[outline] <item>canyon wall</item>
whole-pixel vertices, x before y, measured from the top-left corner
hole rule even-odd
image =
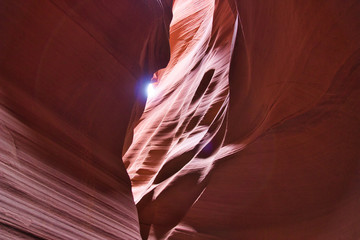
[[[172,17],[170,1],[138,1],[126,0],[88,1],[2,0],[0,4],[0,180],[0,239],[24,238],[49,239],[140,239],[138,217],[131,190],[130,180],[122,162],[122,150],[134,103],[138,99],[140,111],[146,96],[137,97],[139,89],[147,77],[160,68],[165,67],[169,59],[168,27]]]
[[[138,209],[142,238],[154,239],[360,239],[360,217],[355,213],[360,210],[359,147],[360,126],[359,122],[360,48],[360,1],[246,1],[175,1],[173,8],[174,16],[170,31],[171,58],[168,66],[157,73],[158,79],[154,96],[149,99],[143,115],[136,125],[133,142],[123,158],[132,182],[134,197]]]
[[[360,210],[360,122],[360,2],[355,0],[284,1],[236,0],[106,0],[1,0],[0,8],[0,238],[11,239],[285,239],[360,239]],[[152,76],[155,93],[146,100],[145,89]]]

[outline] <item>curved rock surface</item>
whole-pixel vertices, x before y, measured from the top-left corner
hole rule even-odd
[[[137,97],[137,86],[143,84],[143,79],[168,63],[169,56],[168,27],[172,16],[170,1],[95,0],[37,1],[6,0],[0,2],[0,172],[0,239],[28,238],[45,239],[140,239],[137,211],[133,199],[130,182],[122,161],[122,149],[133,105]]]
[[[360,209],[359,149],[360,67],[360,1],[264,1],[191,1],[175,1],[173,8],[174,16],[170,32],[171,59],[167,67],[157,73],[156,95],[149,99],[144,113],[135,128],[133,142],[123,158],[132,182],[134,197],[138,209],[142,238],[154,239],[360,239],[360,217],[356,214]]]
[[[0,7],[0,237],[7,239],[283,239],[360,239],[360,148],[360,14],[360,2],[356,0],[304,0],[270,1],[248,0],[62,0],[2,0]],[[144,89],[153,74],[154,95],[148,98],[145,106]]]

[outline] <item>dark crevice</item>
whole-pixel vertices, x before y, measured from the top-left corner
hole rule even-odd
[[[191,102],[191,104],[192,104],[201,98],[209,85],[213,76],[215,71],[214,69],[209,69],[204,75],[197,89]]]

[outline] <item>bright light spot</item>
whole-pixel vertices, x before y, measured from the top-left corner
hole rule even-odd
[[[147,92],[148,98],[151,98],[155,96],[156,92],[154,85],[151,83],[149,85],[148,83]]]

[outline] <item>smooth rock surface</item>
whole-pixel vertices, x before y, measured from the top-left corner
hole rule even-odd
[[[174,17],[170,32],[171,58],[169,65],[158,73],[157,95],[148,100],[145,111],[134,131],[134,141],[125,155],[124,160],[132,182],[135,201],[138,207],[142,237],[153,239],[359,239],[360,181],[359,177],[360,95],[360,1],[255,1],[251,0],[225,1],[175,1],[173,8]]]
[[[0,205],[1,239],[33,238],[40,239],[140,239],[138,217],[131,190],[130,180],[122,162],[122,151],[128,126],[136,98],[140,98],[137,103],[139,110],[144,103],[142,95],[137,96],[146,78],[167,64],[169,58],[168,27],[172,16],[170,1],[94,0],[84,1],[6,0],[0,2],[0,189]]]
[[[360,0],[310,0],[265,1],[255,0],[125,0],[2,0],[0,7],[0,238],[11,239],[282,239],[360,239],[360,112]],[[146,84],[152,80],[155,94],[145,101]]]

